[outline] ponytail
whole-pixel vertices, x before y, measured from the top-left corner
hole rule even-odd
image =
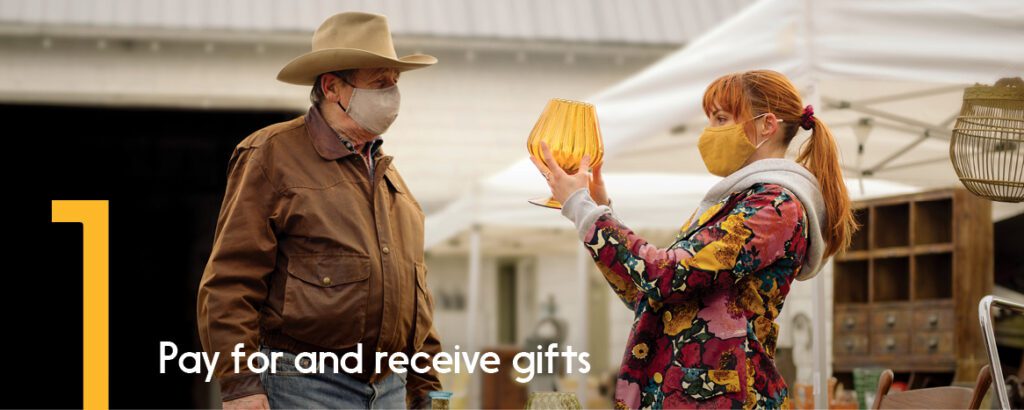
[[[810,138],[803,144],[796,160],[813,174],[818,181],[825,204],[827,219],[826,226],[821,227],[826,244],[825,259],[849,247],[852,235],[859,227],[856,222],[853,215],[850,201],[840,165],[838,149],[832,134],[826,125],[819,119],[811,117],[810,127],[812,131]]]

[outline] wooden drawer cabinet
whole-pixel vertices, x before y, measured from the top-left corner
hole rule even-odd
[[[915,332],[914,336],[914,340],[912,344],[912,353],[916,355],[952,355],[954,352],[954,340],[952,332]]]
[[[910,308],[899,306],[880,306],[873,309],[871,314],[872,328],[872,332],[890,332],[896,330],[906,330],[910,328],[912,318]]]
[[[872,333],[870,337],[870,354],[875,355],[888,355],[899,354],[903,355],[910,352],[909,333]]]
[[[868,353],[868,337],[863,334],[848,334],[835,339],[833,348],[835,355],[862,355]]]
[[[837,330],[842,333],[851,332],[856,332],[860,333],[865,332],[868,328],[868,312],[866,308],[847,308],[849,309],[836,310],[836,322]]]
[[[918,309],[913,312],[913,328],[914,332],[923,331],[953,330],[954,324],[954,317],[952,308],[933,308],[929,309]]]
[[[834,375],[844,382],[852,382],[854,368],[862,367],[884,367],[899,372],[924,375],[909,379],[946,383],[951,379],[957,382],[974,383],[986,356],[977,317],[977,302],[992,289],[993,240],[991,202],[979,198],[960,188],[954,188],[854,202],[854,215],[862,228],[854,233],[850,247],[833,258],[832,280],[834,309],[832,326],[833,364]]]

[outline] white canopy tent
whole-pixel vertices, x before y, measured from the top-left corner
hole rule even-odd
[[[764,67],[785,73],[801,90],[807,103],[816,105],[820,117],[835,128],[862,124],[846,134],[858,135],[840,142],[844,155],[851,192],[861,197],[913,191],[929,185],[956,183],[948,161],[931,160],[932,166],[948,170],[938,173],[939,180],[924,180],[937,173],[927,168],[915,175],[908,167],[882,178],[868,178],[858,185],[856,168],[849,165],[863,158],[895,160],[894,152],[909,155],[910,150],[938,153],[948,152],[948,126],[959,105],[959,87],[977,82],[990,84],[999,78],[1024,74],[1024,8],[1018,0],[903,2],[850,0],[821,1],[799,0],[763,0],[748,7],[678,51],[632,77],[600,93],[590,100],[597,108],[604,138],[608,186],[618,214],[633,228],[677,228],[717,178],[708,176],[693,148],[693,138],[664,140],[644,161],[625,161],[630,151],[664,138],[667,130],[701,122],[700,101],[706,86],[721,74]],[[472,191],[427,219],[427,248],[476,225],[570,227],[556,212],[530,205],[524,200],[545,192],[543,180],[526,157],[504,171],[480,181]],[[815,308],[816,408],[826,407],[825,309]],[[470,257],[470,299],[473,307],[479,271],[479,255]],[[816,277],[815,306],[824,307],[824,279]],[[862,117],[869,117],[887,126],[865,129]],[[893,103],[887,108],[871,108],[871,103]],[[850,152],[869,152],[851,162]],[[614,168],[618,156],[630,166]],[[824,94],[823,88],[845,94],[836,96]],[[906,98],[926,98],[926,102],[906,102]],[[927,97],[946,96],[939,101],[927,101]],[[878,144],[866,143],[868,132]],[[524,144],[530,124],[524,124]],[[469,327],[476,325],[476,318],[470,316]],[[846,99],[852,95],[861,102]]]

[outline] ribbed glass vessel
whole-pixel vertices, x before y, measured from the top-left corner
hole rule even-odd
[[[532,157],[543,161],[540,142],[546,142],[549,147],[556,162],[567,172],[572,174],[578,171],[583,155],[589,155],[591,159],[591,167],[597,167],[603,160],[603,142],[595,107],[590,103],[561,99],[552,99],[548,103],[531,132],[527,144],[528,151]],[[561,210],[561,204],[549,197],[528,200],[532,204]]]

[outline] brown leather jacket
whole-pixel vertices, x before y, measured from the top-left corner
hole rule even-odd
[[[432,356],[442,349],[432,322],[433,298],[427,286],[424,259],[424,214],[387,155],[377,149],[373,176],[359,154],[344,147],[313,106],[306,115],[256,131],[237,145],[229,160],[227,185],[216,228],[213,246],[198,292],[198,323],[200,339],[206,353],[221,352],[215,369],[224,401],[264,392],[259,375],[248,372],[244,360],[237,375],[230,354],[236,343],[243,343],[247,355],[256,352],[261,344],[294,352],[317,351],[347,352],[362,344],[364,375],[355,375],[365,381],[377,381],[391,373],[384,359],[382,374],[374,374],[374,352],[427,352]],[[435,372],[420,375],[408,368],[407,403],[410,407],[428,406],[427,392],[442,389]]]

